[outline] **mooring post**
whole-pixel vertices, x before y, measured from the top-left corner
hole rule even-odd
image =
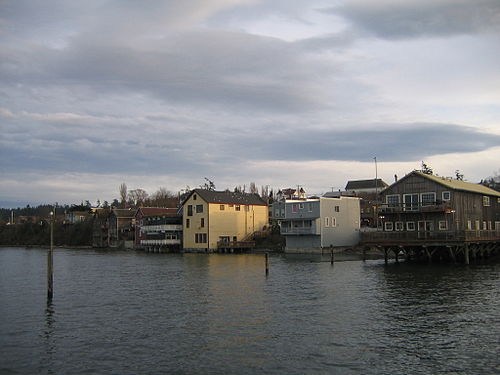
[[[384,257],[385,263],[387,266],[388,262],[388,252],[387,248],[384,248]]]
[[[469,263],[469,250],[468,243],[465,243],[464,254],[464,261],[466,265],[469,265],[470,261]]]
[[[267,253],[265,253],[265,271],[267,277],[269,273],[269,254]]]
[[[54,218],[55,214],[53,211],[49,214],[51,215],[50,228],[50,247],[47,256],[47,298],[48,300],[52,300],[53,296],[53,232]]]
[[[332,248],[331,253],[331,257],[330,261],[332,266],[334,265],[334,252]]]

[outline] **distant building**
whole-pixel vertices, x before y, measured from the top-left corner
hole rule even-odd
[[[214,251],[231,245],[235,248],[244,246],[252,240],[255,234],[267,228],[268,222],[268,208],[266,202],[256,194],[252,194],[226,191],[214,191],[202,189],[193,189],[183,202],[183,246],[186,251]]]
[[[365,180],[349,180],[345,188],[346,192],[360,196],[363,194],[379,193],[387,187],[390,186],[381,179],[369,179]]]
[[[139,249],[143,249],[155,251],[173,251],[181,249],[182,239],[182,215],[178,212],[179,208],[165,208],[143,207],[138,209],[135,215],[135,247]]]
[[[75,224],[83,222],[88,219],[92,217],[92,212],[88,211],[73,211],[69,210],[71,211],[65,212],[65,215],[64,224]]]
[[[339,247],[351,247],[357,245],[359,241],[360,217],[359,198],[343,196],[337,193],[324,196],[319,198],[296,200],[289,200],[273,204],[273,210],[279,213],[280,230],[286,241],[285,252],[322,252],[324,248]]]
[[[132,248],[134,240],[135,210],[129,209],[112,209],[109,218],[109,247],[121,247]]]

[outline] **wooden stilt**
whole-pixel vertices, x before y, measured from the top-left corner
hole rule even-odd
[[[384,248],[384,257],[385,263],[387,266],[388,262],[388,252],[387,248]]]
[[[267,253],[265,253],[265,273],[267,277],[269,273],[269,254]]]
[[[332,267],[334,264],[334,253],[332,249],[331,251],[331,259],[330,259]]]
[[[464,248],[464,263],[467,265],[469,265],[470,261],[469,263],[469,248],[467,243],[465,243]]]

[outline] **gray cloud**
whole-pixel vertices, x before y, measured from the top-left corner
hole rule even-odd
[[[391,0],[387,1],[355,0],[347,2],[342,6],[325,10],[327,12],[342,16],[352,22],[356,27],[381,38],[394,39],[408,38],[426,36],[450,36],[460,34],[473,34],[485,32],[500,32],[500,2],[496,0],[439,0],[429,1],[417,0],[405,1]]]

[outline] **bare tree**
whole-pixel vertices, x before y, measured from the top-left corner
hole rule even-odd
[[[130,190],[128,194],[129,196],[129,200],[132,200],[135,207],[140,207],[144,205],[144,203],[148,197],[148,193],[143,189],[137,188],[139,189]]]
[[[124,183],[123,183],[119,186],[119,190],[121,201],[121,205],[124,207],[126,204],[128,196],[127,189],[127,185]]]
[[[455,172],[456,179],[462,181],[464,180],[464,175],[457,169]]]
[[[150,206],[157,207],[173,208],[178,206],[178,196],[164,188],[165,187],[160,187],[157,191],[150,196],[148,203]]]
[[[255,183],[253,182],[251,182],[249,186],[250,193],[253,194],[258,194],[258,188],[257,188]]]

